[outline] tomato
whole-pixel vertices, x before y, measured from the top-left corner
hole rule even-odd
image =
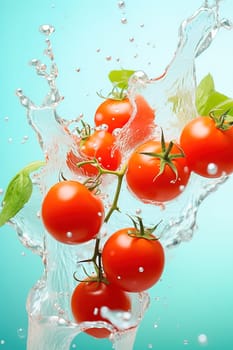
[[[124,128],[120,133],[120,138],[127,137],[127,143],[131,148],[142,141],[151,134],[153,124],[155,116],[155,114],[153,110],[143,96],[137,95],[134,100],[135,104],[134,107],[129,98],[125,98],[121,100],[107,99],[98,107],[94,117],[96,126],[102,125],[104,124],[108,126],[108,132],[112,133],[115,129],[122,128],[127,125],[126,129]],[[129,126],[126,124],[130,122]]]
[[[125,292],[115,286],[111,284],[106,284],[105,282],[95,281],[88,279],[79,284],[75,289],[72,295],[71,302],[71,308],[75,319],[78,323],[88,321],[104,321],[111,324],[109,320],[102,317],[101,312],[101,307],[108,307],[112,311],[122,311],[129,312],[131,309],[131,303],[129,298]],[[110,330],[106,328],[96,328],[87,329],[85,332],[94,337],[99,338],[105,338],[110,336]]]
[[[57,240],[63,243],[70,244],[76,244],[88,241],[95,238],[100,229],[104,219],[104,207],[102,201],[92,193],[82,184],[76,181],[64,181],[58,183],[51,187],[45,196],[42,203],[42,210],[41,212],[44,225],[48,232]]]
[[[113,171],[117,170],[121,163],[121,154],[119,149],[116,145],[116,140],[115,136],[108,132],[104,130],[98,130],[89,136],[84,140],[79,141],[78,145],[80,157],[76,156],[73,152],[69,153],[67,163],[70,169],[74,171],[77,169],[77,173],[81,172],[77,167],[76,163],[87,160],[92,160],[96,158],[100,165],[105,169]],[[92,176],[98,174],[98,170],[94,165],[90,164],[84,164],[81,168],[87,176]]]
[[[176,154],[181,154],[180,148],[174,143],[171,149],[168,158],[162,149],[162,145],[160,141],[154,140],[150,140],[136,148],[129,158],[128,163],[128,167],[126,173],[126,181],[129,189],[137,198],[146,203],[166,202],[175,198],[180,195],[187,184],[190,176],[190,172],[185,157],[173,158]],[[161,161],[160,157],[156,156],[141,154],[145,152],[156,154],[164,154],[165,159]],[[165,161],[163,170],[161,173],[161,167],[164,160]],[[169,147],[169,143],[165,143],[166,149]],[[172,167],[176,168],[176,174]],[[169,161],[166,160],[170,157]]]
[[[217,127],[214,119],[209,116],[199,116],[187,123],[181,132],[180,143],[186,155],[190,169],[201,176],[209,178],[215,178],[225,174],[229,174],[233,172],[233,126],[226,130]]]
[[[114,284],[126,291],[131,292],[140,292],[148,289],[154,285],[160,278],[164,268],[164,260],[165,260],[163,247],[159,241],[152,235],[148,238],[133,236],[136,232],[136,228],[124,228],[114,233],[106,242],[103,248],[102,257],[103,266],[107,279]]]
[[[113,99],[109,98],[104,101],[104,102],[100,104],[95,113],[94,119],[95,123],[96,126],[105,125],[109,126],[108,127],[108,132],[112,133],[114,129],[121,128],[126,124],[130,117],[132,113],[133,109],[131,104],[128,98],[120,99]]]
[[[125,143],[128,149],[133,149],[139,144],[145,141],[153,133],[155,125],[154,123],[155,117],[155,112],[144,98],[143,96],[137,95],[134,100],[135,104],[135,108],[134,113],[125,128],[124,127],[119,135],[119,137],[124,145]]]

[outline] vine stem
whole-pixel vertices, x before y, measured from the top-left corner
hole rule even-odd
[[[114,211],[119,211],[118,204],[118,202],[121,190],[123,180],[127,167],[126,163],[123,167],[122,167],[120,171],[112,171],[104,169],[97,163],[95,164],[99,171],[99,173],[97,177],[99,179],[100,176],[104,174],[109,174],[117,176],[117,185],[112,204],[106,216],[105,215],[104,223],[107,223],[111,217]],[[106,279],[103,274],[101,259],[100,243],[100,239],[98,236],[95,241],[94,253],[93,254],[92,258],[87,260],[88,261],[92,261],[95,267],[97,274],[97,280],[99,281],[103,281],[106,283],[108,283]]]
[[[116,177],[117,175],[117,186],[114,197],[113,202],[105,218],[104,222],[107,223],[109,220],[114,211],[117,210],[117,211],[119,210],[118,206],[118,202],[120,194],[123,178],[125,174],[126,170],[126,165],[124,165],[121,170],[122,171],[116,172],[115,173]]]

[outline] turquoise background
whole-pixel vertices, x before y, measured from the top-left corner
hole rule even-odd
[[[59,71],[58,86],[65,99],[59,108],[59,114],[66,118],[75,117],[82,113],[87,116],[92,116],[99,101],[95,91],[108,91],[107,73],[112,69],[121,68],[142,69],[152,76],[159,75],[171,60],[178,41],[178,28],[181,22],[201,6],[201,1],[186,1],[126,0],[124,9],[119,9],[117,0],[71,0],[63,1],[33,0],[29,1],[0,0],[0,22],[1,44],[0,73],[0,145],[1,159],[0,188],[5,189],[9,180],[18,170],[31,161],[42,157],[37,141],[27,123],[25,112],[15,95],[15,90],[20,87],[34,100],[40,103],[46,92],[47,87],[44,81],[36,75],[27,63],[32,58],[43,58],[44,38],[38,31],[40,24],[51,23],[57,29],[51,39]],[[233,342],[233,253],[232,204],[233,182],[232,178],[216,192],[210,195],[201,206],[198,215],[198,228],[192,241],[168,252],[166,269],[162,280],[150,291],[152,304],[144,319],[138,332],[135,349],[180,350],[184,348],[195,350],[205,347],[209,350],[231,350]],[[33,286],[42,273],[42,265],[40,260],[18,242],[16,234],[10,227],[4,226],[0,231],[0,350],[22,350],[26,348],[27,315],[25,309],[25,303],[29,289]],[[233,97],[232,79],[233,75],[233,31],[221,30],[208,50],[197,61],[198,78],[210,72],[213,74],[217,89]],[[95,340],[82,334],[76,341],[80,350],[100,349],[104,350],[111,349],[111,345],[108,341]],[[232,0],[221,2],[222,14],[233,20],[233,9]],[[201,345],[198,341],[198,334],[207,334],[209,344]],[[127,18],[128,24],[120,23],[123,17]],[[112,59],[106,60],[109,55]],[[27,136],[28,140],[22,143]]]

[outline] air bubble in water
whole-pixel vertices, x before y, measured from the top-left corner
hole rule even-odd
[[[0,188],[0,195],[3,195],[4,191],[4,189]]]
[[[208,338],[206,334],[200,334],[198,337],[198,342],[203,345],[207,344],[208,342]]]
[[[9,121],[9,117],[6,116],[4,119],[4,121],[8,122]]]
[[[141,273],[144,272],[144,268],[143,267],[139,267],[138,271]]]
[[[186,339],[184,339],[183,342],[184,345],[188,345],[189,343],[190,342]]]
[[[39,28],[39,31],[43,34],[45,34],[47,36],[51,35],[55,30],[55,29],[52,25],[44,24],[45,25],[41,25]]]
[[[121,20],[122,25],[123,24],[127,24],[128,23],[127,18],[123,17]]]
[[[1,339],[0,341],[0,345],[4,345],[5,344],[5,340]]]
[[[213,163],[209,163],[207,167],[207,171],[209,175],[216,175],[218,170],[218,169],[217,165]]]

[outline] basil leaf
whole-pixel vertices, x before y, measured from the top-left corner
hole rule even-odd
[[[223,94],[216,91],[215,89],[213,77],[209,74],[205,77],[204,77],[197,87],[196,92],[196,107],[199,114],[199,115],[206,116],[204,115],[209,115],[210,111],[214,109],[220,104],[221,104],[229,99],[226,95]]]
[[[109,76],[108,74],[109,79],[114,85],[115,86],[121,89],[127,89],[128,87],[128,81],[129,79],[135,71],[133,70],[127,70],[121,69],[123,70],[114,70],[110,71]]]
[[[6,222],[17,214],[29,200],[31,196],[33,188],[33,185],[30,177],[30,173],[36,170],[40,167],[46,163],[39,161],[31,163],[14,176],[7,187],[5,195],[3,199],[3,205],[2,209],[0,213],[0,226],[3,226]]]

